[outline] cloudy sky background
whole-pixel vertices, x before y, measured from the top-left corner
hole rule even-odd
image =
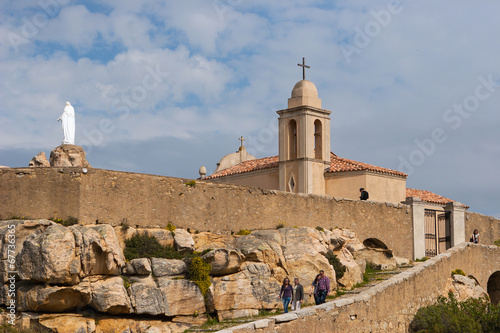
[[[0,2],[0,165],[15,167],[27,166],[30,159],[42,149],[48,154],[63,140],[61,126],[57,121],[67,100],[74,105],[77,115],[76,143],[86,148],[88,161],[95,167],[189,178],[197,178],[199,166],[205,165],[211,174],[222,155],[236,151],[241,135],[245,136],[247,149],[259,158],[277,154],[276,111],[285,108],[292,89],[303,73],[297,64],[304,57],[311,68],[306,75],[317,87],[324,108],[332,110],[332,151],[340,156],[409,173],[408,187],[430,190],[469,205],[472,211],[500,217],[500,132],[500,70],[499,66],[500,2],[491,0],[473,2],[467,1],[307,1],[234,0],[166,1],[105,0],[95,1],[45,0],[24,0]]]

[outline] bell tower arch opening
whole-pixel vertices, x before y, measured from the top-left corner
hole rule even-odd
[[[322,142],[323,138],[322,131],[323,131],[322,127],[322,123],[321,120],[317,119],[314,122],[314,158],[317,159],[323,159],[323,146]]]
[[[287,160],[296,159],[298,155],[298,147],[297,132],[298,134],[297,127],[297,122],[293,119],[289,121],[288,126],[288,139]]]

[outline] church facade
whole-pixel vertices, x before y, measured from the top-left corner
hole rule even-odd
[[[205,178],[209,181],[273,189],[290,192],[356,199],[360,196],[359,188],[364,188],[369,192],[370,200],[382,202],[400,203],[406,199],[406,181],[407,175],[401,172],[339,157],[330,151],[330,111],[322,108],[315,85],[307,80],[301,80],[294,87],[288,102],[288,108],[277,111],[279,123],[279,155],[257,159],[247,153],[243,143],[237,153],[229,154],[222,158],[213,174]]]

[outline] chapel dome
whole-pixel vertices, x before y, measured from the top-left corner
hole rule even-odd
[[[312,97],[317,98],[318,96],[317,88],[315,86],[311,81],[306,80],[302,80],[298,82],[297,82],[294,87],[292,91],[291,96],[292,98],[297,97]]]

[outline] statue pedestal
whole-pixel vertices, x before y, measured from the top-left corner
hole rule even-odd
[[[50,167],[91,167],[86,159],[86,154],[81,146],[66,144],[62,144],[51,151],[50,158]]]

